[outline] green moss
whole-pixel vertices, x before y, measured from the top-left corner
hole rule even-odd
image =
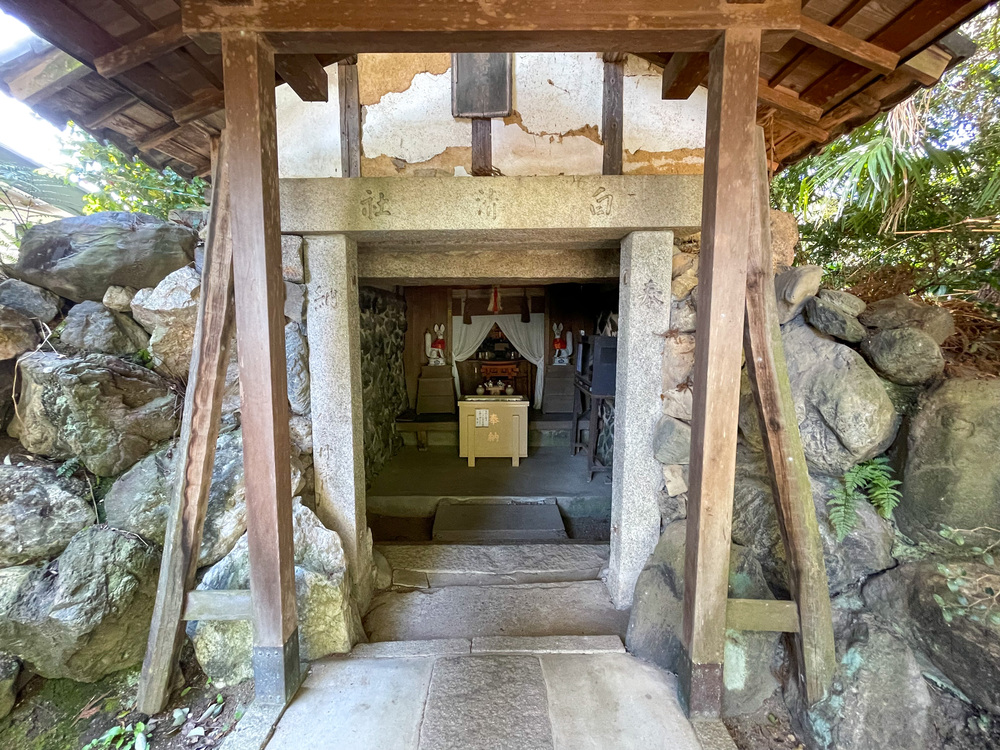
[[[135,695],[139,672],[138,668],[116,673],[94,683],[81,683],[70,680],[39,680],[28,685],[22,693],[20,702],[6,719],[0,721],[0,746],[6,750],[77,750],[92,736],[103,731],[113,723],[116,715],[129,707]],[[78,719],[82,711],[89,707],[97,707],[98,711],[91,717]]]

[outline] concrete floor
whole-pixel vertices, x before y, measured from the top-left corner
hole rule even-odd
[[[466,459],[459,458],[457,447],[430,447],[425,452],[407,445],[383,467],[367,492],[370,497],[443,496],[466,497],[526,497],[531,498],[580,496],[611,497],[610,475],[597,474],[592,482],[587,482],[586,461],[584,455],[571,456],[569,447],[547,447],[529,448],[528,457],[521,460],[520,467],[512,467],[510,459],[496,458],[477,459],[475,468],[468,467]]]
[[[315,663],[301,690],[277,724],[266,750],[300,750],[304,748],[358,750],[700,750],[701,745],[677,702],[674,677],[624,653],[552,653],[543,648],[539,653],[446,654],[388,658],[337,658]]]

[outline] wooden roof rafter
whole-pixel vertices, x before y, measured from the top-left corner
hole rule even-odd
[[[225,118],[219,113],[224,105],[221,54],[203,51],[182,29],[180,7],[174,0],[112,0],[99,4],[78,0],[0,0],[0,8],[20,19],[55,47],[31,62],[27,70],[18,70],[4,77],[11,93],[31,105],[39,105],[51,119],[73,120],[103,141],[112,140],[129,154],[142,154],[147,162],[159,167],[167,160],[183,175],[203,174],[208,170],[211,136],[217,134]],[[324,67],[342,55],[280,55],[276,83],[287,82],[305,101],[325,101],[329,95]],[[59,76],[44,75],[46,66]]]

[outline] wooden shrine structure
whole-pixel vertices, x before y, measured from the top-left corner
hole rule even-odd
[[[719,714],[726,627],[795,632],[799,681],[810,702],[826,696],[834,669],[833,631],[822,549],[778,333],[768,238],[768,174],[828,142],[934,80],[970,50],[949,33],[988,0],[678,0],[668,3],[651,0],[500,0],[479,5],[460,0],[49,0],[0,0],[0,8],[20,18],[55,47],[2,74],[10,91],[55,121],[71,120],[158,166],[213,176],[214,199],[197,332],[182,432],[183,467],[167,535],[157,600],[140,690],[139,709],[152,714],[166,704],[184,619],[252,619],[257,699],[285,703],[300,685],[293,558],[274,84],[285,81],[305,100],[327,97],[325,65],[340,61],[345,176],[359,175],[360,125],[355,54],[373,52],[442,52],[595,51],[605,54],[605,173],[621,173],[622,59],[627,51],[662,65],[664,98],[683,98],[707,81],[708,105],[702,216],[701,287],[698,308],[684,603],[682,694],[691,715]],[[727,594],[742,349],[757,399],[789,563],[793,602],[730,601]],[[240,357],[251,592],[191,592],[215,448],[228,347],[234,322]]]

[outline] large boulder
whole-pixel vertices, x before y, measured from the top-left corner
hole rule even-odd
[[[104,499],[107,522],[114,527],[133,532],[157,544],[163,544],[179,454],[176,440],[169,445],[139,461],[116,481]],[[198,563],[199,567],[213,564],[229,553],[246,530],[246,514],[242,433],[238,430],[220,435],[217,441],[207,508]],[[292,491],[297,494],[302,488],[302,469],[297,459],[292,458]]]
[[[131,309],[134,317],[150,335],[149,349],[154,369],[166,377],[186,381],[189,375],[201,288],[201,276],[194,267],[186,266],[165,277],[156,288],[141,289],[131,298]],[[222,409],[223,415],[231,415],[240,409],[239,370],[235,338],[230,344],[230,356],[225,380]]]
[[[90,499],[89,489],[85,482],[71,477],[60,477],[54,467],[40,464],[30,465],[0,465],[0,568],[45,562],[62,552],[76,533],[96,521],[96,514]]]
[[[945,364],[941,349],[931,336],[916,328],[904,327],[902,328],[877,330],[862,342],[861,350],[874,369],[887,379],[900,385],[916,385],[925,383],[943,374]]]
[[[664,414],[682,420],[691,421],[693,403],[691,386],[694,364],[695,338],[692,334],[678,333],[665,338],[662,362],[663,390],[661,397]]]
[[[793,398],[806,459],[812,473],[840,476],[853,466],[883,453],[894,440],[900,420],[880,379],[856,351],[817,332],[800,320],[783,326],[782,338]],[[739,411],[741,429],[748,442],[756,448],[762,447],[757,410],[746,382]]]
[[[154,368],[163,375],[185,381],[189,373],[201,286],[201,275],[191,266],[185,266],[168,275],[154,288],[141,288],[131,299],[131,308],[134,318],[150,335],[149,349]]]
[[[301,416],[309,414],[311,410],[310,387],[310,377],[307,342],[300,323],[290,321],[285,327],[285,336],[287,383],[287,393],[292,414]]]
[[[138,288],[155,286],[169,273],[192,261],[198,236],[189,228],[142,214],[122,212],[102,212],[86,216],[69,218],[34,225],[25,233],[16,265],[5,269],[10,276],[46,289],[75,302],[87,300],[101,301],[108,287],[114,285]]]
[[[626,644],[630,652],[673,672],[680,670],[682,656],[681,633],[682,629],[686,522],[678,521],[668,525],[638,579],[626,637]],[[779,685],[771,671],[780,636],[776,633],[740,632],[728,630],[726,640],[723,679],[723,713],[728,716],[755,712]],[[733,544],[730,551],[729,596],[733,598],[773,599],[758,562],[746,548]]]
[[[943,526],[972,530],[983,526],[997,528],[1000,517],[1000,464],[997,460],[997,447],[1000,443],[1000,380],[953,379],[947,381],[924,398],[921,408],[912,421],[908,439],[908,454],[903,476],[902,499],[894,514],[899,527],[908,536],[946,554],[960,554],[962,550],[939,534]],[[965,533],[966,551],[977,545],[987,547],[997,537],[975,533]]]
[[[691,429],[689,425],[673,417],[663,416],[654,429],[653,444],[654,455],[659,462],[665,465],[671,465],[675,464],[684,465],[689,464],[690,460]]]
[[[108,674],[138,664],[144,655],[156,592],[159,558],[157,550],[135,536],[103,526],[91,526],[79,532],[57,559],[40,568],[17,567],[0,571],[0,642],[5,650],[19,658],[33,672],[47,678],[67,678],[82,682],[93,682]]]
[[[774,279],[775,292],[776,296],[779,322],[783,324],[791,320],[801,312],[808,301],[818,293],[823,271],[819,266],[808,265],[789,268],[777,274]]]
[[[865,337],[867,330],[860,323],[857,318],[835,302],[828,296],[824,296],[822,292],[828,290],[822,290],[820,295],[809,300],[804,309],[805,317],[809,324],[821,332],[847,342],[858,343]]]
[[[880,516],[868,502],[862,502],[857,505],[857,521],[853,530],[839,543],[829,520],[828,502],[841,479],[811,475],[813,504],[818,519],[830,594],[838,593],[895,564],[891,552],[894,538],[891,524]],[[788,591],[788,568],[786,551],[780,534],[768,471],[761,455],[749,450],[742,443],[738,449],[732,532],[733,542],[749,547],[761,563],[766,579],[774,591]]]
[[[35,319],[43,323],[49,323],[58,315],[62,305],[62,300],[56,295],[44,289],[24,282],[17,279],[7,279],[0,283],[0,306],[8,307],[31,319]]]
[[[69,358],[53,353],[35,352],[22,358],[19,365],[21,384],[17,418],[10,429],[28,451],[58,459],[78,458],[91,472],[99,476],[114,476],[127,469],[161,442],[173,437],[178,427],[180,404],[167,382],[149,370],[108,355],[98,354]]]
[[[956,332],[952,314],[944,308],[915,302],[903,293],[894,297],[881,300],[870,304],[859,316],[859,321],[870,328],[881,329],[915,328],[927,334],[939,345]]]
[[[149,346],[149,336],[136,322],[126,315],[109,309],[99,302],[86,301],[72,307],[65,319],[65,325],[59,336],[61,342],[77,350],[124,356],[132,355]]]
[[[40,341],[37,330],[33,322],[19,312],[7,307],[0,307],[0,360],[6,360],[15,358],[24,353],[35,349]]]
[[[15,657],[5,652],[0,652],[0,720],[10,713],[16,701],[16,692],[17,681],[21,671],[21,662]]]
[[[903,640],[883,626],[873,616],[838,613],[836,628],[838,661],[830,696],[809,708],[805,705],[795,680],[788,680],[785,697],[797,733],[807,739],[807,746],[815,750],[912,750],[932,747],[935,735],[932,697],[914,653]]]
[[[772,260],[775,271],[794,264],[795,250],[800,238],[796,216],[792,214],[775,209],[771,209],[769,214]]]
[[[350,597],[350,579],[339,535],[323,526],[317,517],[296,498],[293,503],[295,575],[300,659],[311,661],[330,654],[348,652],[356,642],[366,640],[359,614]],[[196,621],[188,624],[187,631],[193,643],[199,664],[217,687],[236,684],[252,677],[252,633],[248,623],[220,621]],[[228,555],[208,570],[198,588],[202,590],[220,590],[247,589],[249,585],[249,560],[247,540],[244,535]]]
[[[1000,714],[1000,618],[995,605],[996,588],[991,596],[986,590],[1000,585],[1000,569],[977,562],[967,561],[944,563],[926,561],[902,565],[868,581],[863,590],[864,600],[869,609],[877,613],[916,649],[924,653],[937,668],[978,706],[995,714]],[[952,592],[949,581],[957,588]]]
[[[131,302],[138,290],[132,287],[110,286],[107,290],[102,300],[104,306],[114,311],[124,313],[131,313]]]

